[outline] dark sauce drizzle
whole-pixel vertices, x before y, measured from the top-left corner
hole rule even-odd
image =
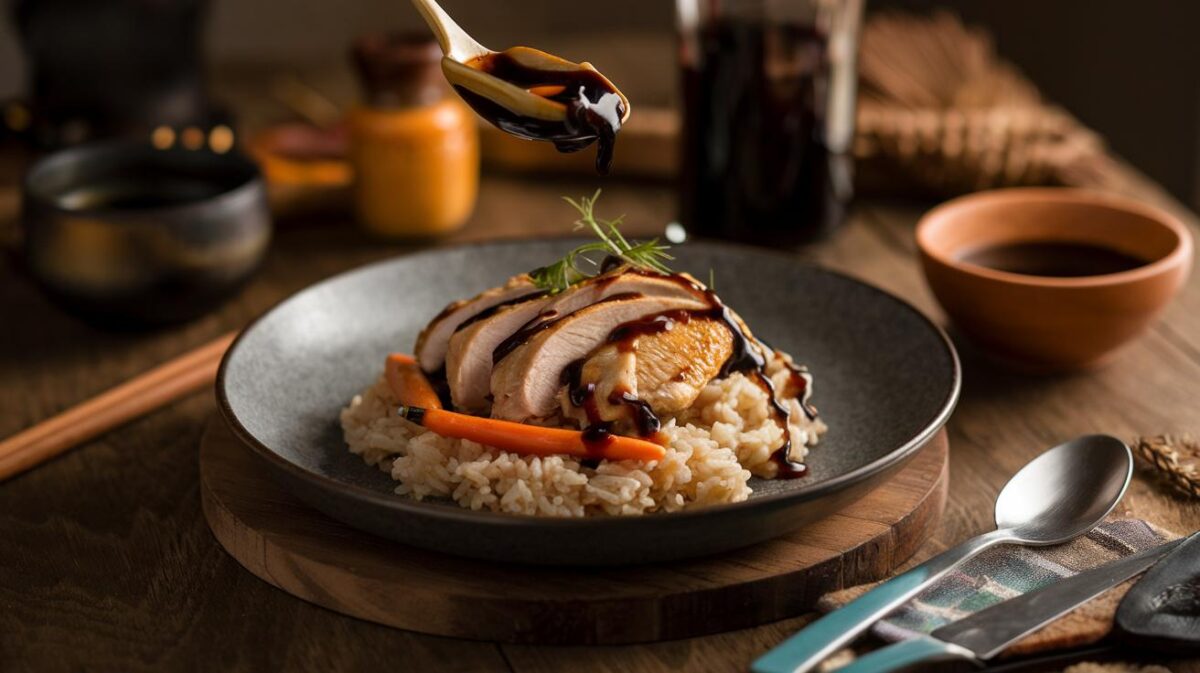
[[[811,380],[811,376],[807,370],[788,362],[787,367],[789,371],[789,382],[790,388],[796,391],[795,396],[800,402],[800,406],[809,420],[815,420],[819,414],[816,409],[809,401],[809,385]]]
[[[648,403],[636,397],[630,392],[617,389],[612,392],[608,398],[609,404],[622,404],[629,408],[636,428],[640,437],[654,437],[661,430],[661,422]]]
[[[499,344],[493,351],[493,365],[497,364],[519,347],[527,342],[540,332],[550,328],[568,316],[559,316],[556,310],[548,310],[531,320]],[[641,293],[629,292],[614,294],[591,305],[612,301],[617,301],[640,297]]]
[[[692,289],[696,294],[704,297],[711,308],[704,310],[677,309],[623,324],[614,329],[608,339],[608,343],[616,343],[622,352],[631,352],[638,337],[668,331],[678,323],[685,323],[694,318],[718,320],[728,328],[733,336],[732,352],[720,369],[718,377],[723,378],[735,372],[750,375],[767,394],[776,422],[783,431],[783,444],[772,453],[771,459],[778,467],[778,478],[798,478],[807,474],[807,465],[789,460],[791,445],[788,409],[779,402],[773,382],[765,373],[766,362],[761,350],[752,343],[739,322],[711,289],[705,289],[681,275],[666,275],[640,270],[632,272],[665,277]],[[600,420],[594,397],[594,384],[583,384],[581,378],[584,361],[580,360],[567,367],[563,374],[563,383],[568,386],[568,395],[572,404],[585,410],[589,423],[585,431],[585,444],[589,441],[588,434],[595,428],[594,439],[608,438],[614,424]],[[648,404],[635,398],[627,391],[614,390],[608,401],[612,404],[623,403],[631,408],[632,417],[641,436],[651,436],[659,431],[661,423]],[[807,373],[797,367],[789,365],[792,385],[797,388],[805,414],[814,419],[816,414],[804,398],[807,391]],[[602,271],[615,267],[607,258],[602,265]]]
[[[544,290],[534,291],[534,292],[501,302],[480,312],[461,323],[454,331],[458,332],[475,323],[491,317],[495,315],[506,308],[529,301],[541,298],[547,295],[548,291]]]
[[[455,90],[478,114],[508,133],[530,139],[551,141],[561,153],[576,152],[597,141],[598,147],[596,162],[597,173],[607,174],[611,166],[616,139],[625,111],[624,102],[610,83],[596,71],[583,68],[558,70],[536,68],[522,63],[506,52],[495,52],[470,60],[467,65],[527,90],[545,88],[550,93],[542,94],[544,98],[566,105],[567,114],[564,121],[550,121],[520,115],[493,101],[456,85]]]
[[[675,324],[686,324],[691,318],[694,312],[684,309],[677,309],[621,324],[610,333],[607,342],[617,344],[619,352],[632,352],[638,338],[644,335],[651,335],[669,331],[674,328]]]
[[[595,397],[595,385],[591,383],[583,384],[581,379],[584,360],[577,360],[566,367],[561,376],[562,383],[567,386],[568,396],[573,406],[584,409],[588,422],[582,433],[583,444],[591,456],[587,460],[598,460],[606,446],[612,442],[612,433],[613,423],[601,420]]]
[[[616,269],[628,263],[616,255],[608,254],[602,261],[600,265],[599,272],[603,274]]]
[[[425,374],[427,379],[442,404],[443,408],[449,409],[453,409],[452,396],[447,377],[446,368],[444,365],[434,372]]]
[[[751,376],[766,393],[777,424],[782,429],[783,443],[771,454],[771,459],[778,467],[777,477],[786,479],[802,477],[807,473],[807,466],[790,460],[791,441],[788,421],[790,416],[788,409],[781,404],[776,394],[775,386],[765,372],[766,361],[759,349],[752,345],[741,326],[740,322],[733,317],[728,307],[724,305],[710,288],[705,291],[713,308],[708,312],[708,317],[720,320],[730,329],[734,336],[732,353],[720,369],[719,377],[725,377],[734,372],[738,372]]]

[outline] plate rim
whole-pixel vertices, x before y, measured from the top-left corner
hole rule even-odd
[[[226,424],[241,441],[272,466],[323,491],[331,491],[402,514],[448,520],[463,524],[503,528],[513,527],[594,528],[663,525],[655,522],[677,522],[723,513],[749,511],[784,502],[794,504],[821,498],[854,485],[904,462],[923,446],[947,423],[959,400],[962,386],[962,368],[959,355],[946,331],[909,302],[867,282],[782,251],[760,248],[749,245],[702,239],[689,241],[682,245],[711,249],[716,253],[733,248],[745,254],[771,257],[859,285],[913,314],[937,336],[950,358],[952,370],[951,386],[933,418],[925,422],[921,430],[908,440],[879,458],[848,472],[817,483],[806,489],[771,493],[733,503],[722,503],[674,512],[658,512],[642,516],[555,517],[476,510],[442,504],[431,504],[394,494],[384,494],[366,487],[342,481],[308,470],[285,458],[255,437],[238,419],[226,394],[226,380],[229,363],[245,337],[260,323],[291,302],[328,284],[403,261],[480,248],[518,247],[536,243],[567,243],[579,237],[537,237],[533,238],[471,242],[400,254],[358,266],[318,280],[280,300],[248,323],[237,335],[222,357],[215,380],[215,391],[218,409]]]

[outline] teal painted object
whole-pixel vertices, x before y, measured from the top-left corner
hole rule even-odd
[[[1086,435],[1058,445],[1039,455],[1009,480],[996,499],[996,529],[966,541],[899,576],[880,585],[835,612],[827,614],[752,664],[753,673],[804,673],[817,667],[824,659],[934,583],[937,579],[986,549],[1004,543],[1042,546],[1063,543],[1092,529],[1112,511],[1128,487],[1133,468],[1132,452],[1122,441],[1107,435]]]
[[[1012,541],[1011,534],[1006,531],[993,531],[963,543],[924,563],[878,586],[842,608],[817,620],[754,662],[751,667],[752,673],[802,673],[813,669],[823,660],[838,649],[848,644],[873,624],[918,594],[943,575],[988,547]]]
[[[837,669],[837,673],[885,673],[902,670],[916,664],[926,664],[958,660],[966,662],[976,668],[983,668],[983,663],[965,648],[928,637],[921,636],[876,650],[856,659],[846,666]]]

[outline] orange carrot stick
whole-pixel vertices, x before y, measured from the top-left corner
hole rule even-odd
[[[406,406],[415,406],[430,409],[441,409],[442,405],[439,398],[413,357],[405,354],[394,353],[388,355],[385,365],[385,377],[389,387],[400,403]]]
[[[609,435],[595,442],[585,442],[581,431],[544,427],[462,414],[442,409],[401,406],[398,413],[405,419],[423,426],[442,436],[469,440],[503,450],[526,455],[565,455],[616,460],[632,459],[646,461],[661,460],[666,453],[663,447],[650,441],[618,435]]]

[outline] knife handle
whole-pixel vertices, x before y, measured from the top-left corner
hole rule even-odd
[[[838,669],[835,673],[888,673],[905,670],[916,665],[957,661],[963,661],[962,671],[982,668],[983,664],[971,651],[959,646],[924,636],[919,636],[871,652]]]

